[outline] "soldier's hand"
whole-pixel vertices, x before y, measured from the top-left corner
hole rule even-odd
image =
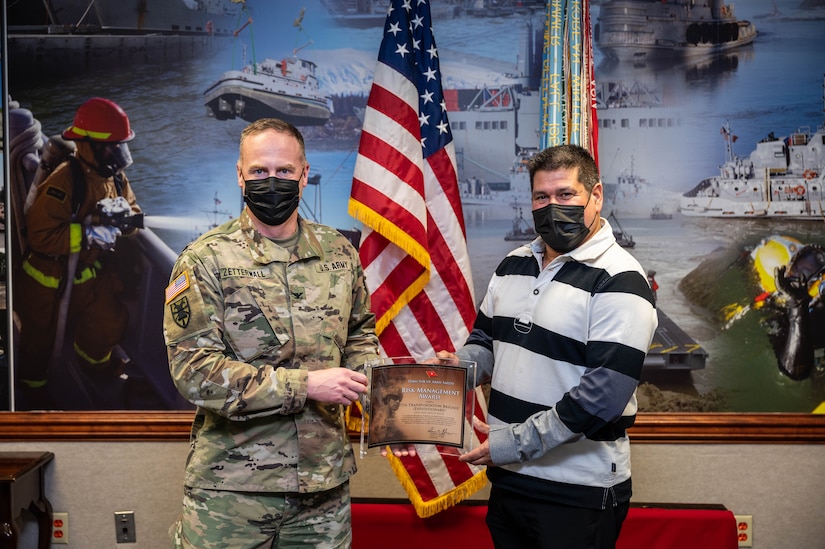
[[[349,405],[358,400],[360,395],[367,391],[367,377],[362,373],[343,368],[331,368],[322,370],[313,370],[308,373],[307,392],[307,398],[320,402],[335,404]]]
[[[404,457],[409,456],[413,457],[417,455],[417,451],[414,444],[394,444],[392,445],[387,445],[381,448],[381,456],[385,458],[390,451],[395,457]]]

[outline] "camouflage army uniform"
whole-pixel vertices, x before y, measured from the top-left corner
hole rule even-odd
[[[300,236],[294,250],[284,249],[255,230],[245,210],[241,216],[203,235],[184,250],[174,267],[164,309],[164,329],[172,378],[182,395],[197,406],[184,482],[188,488],[252,493],[317,493],[344,485],[356,470],[352,446],[346,432],[343,407],[307,400],[307,372],[339,366],[358,370],[366,361],[377,357],[377,340],[363,271],[355,248],[336,230],[300,219]]]

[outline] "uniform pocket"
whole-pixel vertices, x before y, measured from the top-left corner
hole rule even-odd
[[[249,362],[261,356],[269,356],[274,358],[279,354],[279,350],[289,339],[287,327],[277,319],[265,314],[255,294],[263,295],[252,286],[250,285],[239,288],[225,299],[224,322],[225,335],[227,342],[239,359],[245,362]]]

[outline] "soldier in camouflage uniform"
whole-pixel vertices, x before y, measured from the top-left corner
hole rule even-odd
[[[353,451],[345,426],[344,410],[366,390],[367,378],[360,370],[364,363],[379,356],[364,274],[355,248],[336,230],[299,218],[297,208],[300,193],[307,184],[309,171],[302,136],[294,126],[276,119],[262,119],[245,128],[241,136],[238,182],[247,205],[240,216],[205,234],[185,248],[175,265],[165,299],[164,330],[172,376],[180,393],[197,407],[186,466],[183,514],[170,531],[177,547],[218,548],[246,548],[290,546],[349,547],[351,540],[349,478],[356,470]]]

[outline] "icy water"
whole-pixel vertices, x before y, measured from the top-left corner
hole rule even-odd
[[[236,215],[242,207],[235,175],[239,133],[246,123],[240,120],[220,122],[206,116],[201,94],[233,62],[232,50],[214,58],[172,66],[148,65],[121,67],[98,74],[51,82],[47,76],[35,84],[9,82],[10,96],[35,113],[47,135],[57,133],[68,126],[78,105],[93,94],[113,98],[128,112],[137,136],[130,144],[135,163],[127,172],[150,224],[175,252],[212,224]],[[800,126],[817,126],[823,122],[823,74],[825,70],[825,23],[776,2],[785,15],[777,18],[756,17],[771,10],[770,0],[737,6],[739,17],[754,20],[760,33],[755,43],[715,63],[713,59],[640,67],[605,64],[597,53],[597,79],[650,79],[676,98],[668,107],[680,113],[685,125],[678,144],[661,151],[654,135],[631,151],[653,187],[683,194],[704,177],[715,175],[725,156],[718,130],[728,120],[737,136],[736,153],[745,156],[768,131],[783,135]],[[710,312],[697,308],[678,289],[679,282],[713,250],[748,245],[773,232],[797,235],[802,241],[822,241],[825,224],[781,224],[686,219],[676,214],[671,220],[621,219],[622,226],[637,242],[633,253],[645,268],[657,270],[660,308],[710,353],[706,369],[693,374],[694,386],[701,393],[717,388],[729,392],[731,411],[810,411],[819,401],[806,382],[791,382],[780,375],[757,323],[751,322],[723,333]],[[433,22],[446,77],[463,81],[517,59],[525,18],[514,16],[494,19],[460,17]],[[342,51],[340,62],[326,55],[317,60],[328,93],[367,92],[369,79],[364,67],[372,68],[380,40],[380,29],[343,29],[320,17],[321,31],[310,31],[315,44],[302,53]],[[307,189],[303,214],[335,227],[348,228],[358,225],[346,212],[356,153],[356,138],[344,145],[309,141],[307,153],[312,173],[322,174],[321,186]],[[476,299],[480,299],[495,265],[516,244],[502,239],[512,225],[512,209],[468,206],[465,212]],[[290,18],[277,18],[262,6],[256,16],[257,57],[280,55],[272,50],[296,47]],[[601,150],[603,170],[608,170],[618,151]],[[478,56],[493,60],[479,65]],[[312,30],[309,14],[304,26]]]

